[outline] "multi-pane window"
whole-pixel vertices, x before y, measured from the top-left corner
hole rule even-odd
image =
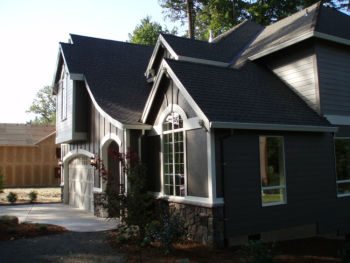
[[[284,160],[283,137],[272,137],[260,136],[260,168],[261,166],[262,203],[263,205],[274,204],[282,204],[286,202],[286,186],[285,177]]]
[[[350,195],[350,138],[336,138],[335,141],[336,166],[337,178],[337,190],[338,196],[345,196]]]
[[[163,124],[163,171],[164,193],[167,195],[182,196],[186,196],[185,185],[184,160],[184,141],[183,120],[179,114],[175,112],[171,112],[166,118]]]

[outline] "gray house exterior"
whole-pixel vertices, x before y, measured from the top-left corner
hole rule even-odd
[[[101,205],[101,196],[106,188],[98,171],[90,163],[90,158],[98,158],[120,183],[127,185],[127,177],[108,154],[108,150],[138,153],[147,167],[149,190],[172,211],[180,212],[193,239],[207,244],[232,245],[259,238],[265,241],[278,240],[325,234],[346,235],[350,230],[350,139],[350,30],[342,26],[350,23],[350,16],[322,6],[320,2],[265,28],[247,20],[214,39],[211,43],[167,35],[160,35],[155,47],[151,47],[75,35],[71,35],[69,43],[60,43],[60,47],[54,85],[58,101],[56,142],[62,144],[62,177],[63,201],[91,212],[98,216],[107,216]]]

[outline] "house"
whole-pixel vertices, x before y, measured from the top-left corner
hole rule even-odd
[[[208,43],[164,34],[160,35],[155,47],[151,47],[70,34],[69,43],[60,43],[54,86],[58,101],[56,142],[62,145],[63,170],[62,184],[65,202],[102,216],[101,196],[105,189],[97,170],[88,161],[101,157],[105,166],[122,183],[128,183],[120,168],[108,155],[109,150],[126,153],[129,148],[138,153],[148,168],[149,188],[157,198],[166,202],[172,210],[180,211],[194,240],[211,244],[238,244],[251,239],[276,240],[325,234],[344,235],[350,233],[350,175],[349,170],[350,154],[350,30],[343,25],[350,24],[350,17],[335,10],[324,7],[319,2],[293,15],[266,27],[245,21]]]
[[[14,124],[7,123],[0,123],[0,167],[1,171],[4,176],[4,183],[5,187],[21,187],[60,186],[60,170],[57,162],[60,157],[60,145],[56,145],[55,140],[55,125],[49,125]]]

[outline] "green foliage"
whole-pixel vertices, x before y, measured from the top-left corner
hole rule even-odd
[[[275,253],[275,244],[272,244],[271,248],[270,248],[266,245],[265,245],[260,241],[249,241],[248,245],[242,247],[240,251],[244,256],[246,258],[241,261],[244,263],[272,263],[274,262],[273,258]]]
[[[129,33],[129,42],[137,44],[150,45],[155,45],[158,38],[159,34],[165,33],[166,34],[176,34],[176,29],[174,29],[170,32],[167,28],[163,29],[161,25],[159,23],[151,21],[151,17],[147,16],[141,20],[141,23],[137,25],[132,34]]]
[[[17,194],[13,192],[10,192],[7,196],[8,203],[9,201],[12,205],[13,204],[17,201]]]
[[[347,245],[346,243],[342,249],[338,251],[338,255],[341,260],[342,263],[350,263],[350,244],[348,243]]]
[[[46,224],[36,224],[36,226],[40,229],[38,230],[45,232],[43,231],[47,231],[48,227]]]
[[[0,169],[0,193],[3,193],[4,186],[4,182],[3,178],[4,178],[1,170],[1,166]]]
[[[184,259],[180,259],[179,262],[180,263],[190,263],[190,260],[187,258],[182,258]]]
[[[184,223],[179,214],[170,215],[165,212],[162,216],[161,222],[156,221],[152,221],[151,223],[147,225],[146,230],[147,228],[147,235],[153,240],[161,242],[162,245],[166,254],[170,253],[173,248],[173,244],[180,241],[184,238],[186,234],[186,230],[184,227]]]
[[[30,203],[32,203],[36,201],[37,199],[38,193],[37,192],[33,190],[34,191],[32,191],[28,194],[30,201]]]
[[[33,101],[32,104],[26,112],[29,113],[33,113],[37,116],[36,117],[35,119],[30,121],[30,123],[37,124],[55,124],[56,120],[56,101],[54,95],[52,95],[52,88],[48,86],[45,86],[45,87],[41,89],[37,92],[36,97]]]
[[[203,40],[208,40],[209,36],[209,30],[212,30],[214,36],[217,36],[241,22],[245,19],[249,19],[261,25],[268,25],[276,21],[284,18],[319,1],[317,0],[231,0],[193,0],[193,21],[195,29],[195,38]],[[157,0],[163,9],[163,14],[172,21],[181,21],[183,24],[187,22],[187,1],[181,0]],[[349,11],[350,5],[348,1],[324,0],[322,4],[339,9]]]

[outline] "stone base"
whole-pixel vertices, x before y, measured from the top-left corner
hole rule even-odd
[[[106,208],[104,207],[106,207],[105,203],[106,205],[105,193],[96,193],[95,191],[94,196],[94,215],[98,217],[107,218],[108,216],[108,212]]]
[[[162,209],[168,209],[169,213],[172,214],[178,213],[182,219],[185,223],[185,227],[187,230],[189,238],[194,241],[200,243],[213,246],[222,247],[224,246],[224,234],[223,211],[223,207],[221,206],[211,208],[192,205],[169,202],[170,201],[159,200],[161,205]]]

